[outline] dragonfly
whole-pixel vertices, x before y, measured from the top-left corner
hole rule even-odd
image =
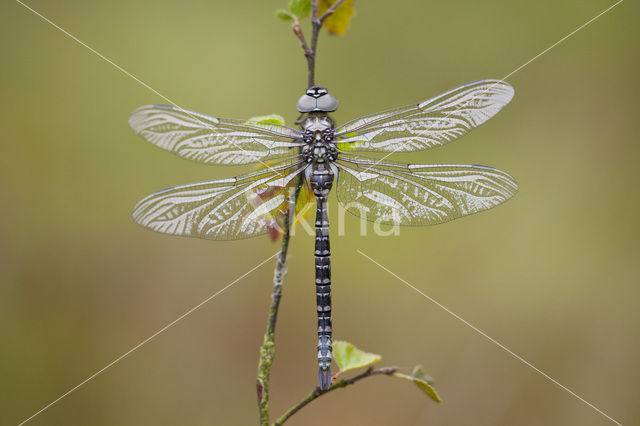
[[[167,234],[216,240],[240,239],[262,235],[281,224],[282,218],[293,209],[298,213],[315,200],[315,280],[317,311],[317,336],[318,380],[320,389],[329,389],[332,380],[331,259],[329,235],[328,198],[333,187],[339,201],[346,210],[369,221],[392,225],[422,226],[438,224],[495,207],[513,197],[518,189],[515,179],[506,172],[491,167],[472,164],[409,164],[386,160],[391,153],[422,151],[442,146],[464,135],[496,114],[513,98],[514,90],[508,83],[498,80],[482,80],[463,85],[420,103],[392,109],[362,117],[337,126],[329,114],[337,110],[339,101],[323,87],[313,85],[297,101],[300,129],[273,123],[217,118],[169,105],[150,105],[137,108],[130,117],[129,123],[134,131],[153,144],[186,159],[208,164],[225,165],[257,164],[258,168],[241,176],[173,187],[153,193],[137,203],[131,215],[137,223],[151,230]],[[365,153],[383,153],[383,158],[367,157]]]

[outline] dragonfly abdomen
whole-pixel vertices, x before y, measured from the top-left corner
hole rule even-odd
[[[315,226],[315,277],[318,324],[318,343],[319,385],[321,389],[328,389],[331,383],[332,340],[331,305],[331,276],[329,230],[327,203],[327,198],[333,182],[334,176],[330,169],[321,164],[316,164],[310,178],[310,183],[317,201],[317,210]]]

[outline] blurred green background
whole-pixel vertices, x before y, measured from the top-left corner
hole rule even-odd
[[[360,249],[622,423],[640,424],[638,396],[640,350],[638,180],[640,14],[638,4],[628,0],[508,79],[517,92],[511,104],[495,118],[459,142],[429,152],[394,156],[400,161],[481,163],[508,170],[521,184],[514,200],[494,210],[435,227],[402,229],[400,237],[359,236],[359,221],[349,216],[344,237],[332,231],[335,337],[383,355],[382,364],[409,369],[419,362],[435,380],[444,402],[438,406],[405,381],[377,377],[321,398],[292,418],[290,425],[420,425],[603,425],[612,423],[355,252]],[[278,250],[267,237],[235,242],[215,242],[164,236],[139,228],[129,216],[133,205],[144,195],[167,186],[240,174],[247,168],[210,167],[182,160],[141,140],[127,127],[127,115],[139,105],[166,102],[17,3],[7,0],[0,7],[0,424],[20,422]],[[212,115],[241,118],[269,113],[282,113],[290,124],[295,118],[294,105],[306,84],[306,68],[299,44],[287,25],[272,17],[287,1],[32,1],[29,5],[183,107]],[[608,1],[361,1],[346,37],[320,36],[317,77],[341,102],[336,121],[422,100],[471,80],[503,77],[613,3]],[[268,263],[32,420],[33,425],[245,425],[257,422],[255,387],[256,366],[270,297],[273,262]],[[272,410],[277,415],[306,395],[316,383],[315,320],[312,237],[299,234],[293,241],[277,332],[277,355],[272,377]],[[332,218],[338,214],[332,197]]]

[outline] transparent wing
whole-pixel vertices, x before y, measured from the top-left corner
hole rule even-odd
[[[483,80],[464,85],[416,105],[406,106],[367,116],[350,122],[336,129],[337,146],[344,151],[373,151],[404,152],[424,150],[443,145],[464,135],[493,116],[513,98],[514,89],[506,82],[497,80]]]
[[[199,113],[165,105],[148,105],[136,109],[129,118],[129,123],[133,130],[155,145],[188,159],[199,162],[223,165],[249,164],[296,153],[290,149],[303,145],[300,131],[276,124],[256,123],[210,117]]]
[[[438,224],[495,207],[512,197],[518,190],[516,181],[508,173],[490,167],[477,165],[417,165],[398,163],[387,163],[379,164],[374,160],[342,155],[336,163],[339,168],[337,194],[339,201],[348,212],[371,221],[386,224],[408,225],[413,226]]]
[[[162,190],[143,199],[135,206],[132,215],[135,221],[142,226],[161,233],[217,240],[227,240],[247,238],[272,232],[280,226],[288,205],[288,194],[292,190],[294,178],[307,166],[300,163],[279,165],[239,177],[185,185]]]

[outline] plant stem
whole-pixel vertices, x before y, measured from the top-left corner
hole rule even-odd
[[[296,19],[292,25],[292,29],[294,33],[299,40],[307,60],[308,72],[308,87],[311,87],[315,85],[315,61],[316,57],[319,32],[322,27],[323,22],[331,15],[335,12],[335,10],[346,0],[337,0],[322,16],[318,17],[318,0],[312,0],[311,24],[312,28],[311,41],[310,47],[307,43],[303,33],[302,32],[299,21]]]
[[[301,29],[300,24],[297,17],[292,25],[292,29],[297,38],[300,40],[301,46],[304,52],[307,59],[313,54],[307,44],[305,37]]]
[[[311,38],[311,47],[310,45],[311,55],[307,55],[308,69],[308,87],[311,87],[315,85],[315,60],[317,52],[317,46],[319,31],[322,25],[322,24],[318,19],[318,0],[311,0],[312,7],[311,18],[312,33]]]
[[[277,420],[271,426],[280,426],[294,414],[308,404],[320,396],[337,389],[345,387],[365,378],[377,375],[392,375],[397,371],[397,367],[391,366],[393,367],[385,367],[375,370],[371,367],[361,374],[348,379],[344,379],[337,382],[333,383],[329,389],[325,391],[321,391],[318,387],[313,391],[304,399],[286,412]]]
[[[269,381],[271,368],[275,354],[275,329],[280,300],[281,300],[283,279],[287,272],[286,265],[287,254],[290,237],[290,231],[293,220],[295,216],[295,208],[299,192],[302,182],[301,175],[297,176],[289,196],[289,205],[284,219],[282,240],[280,252],[277,257],[273,281],[273,288],[266,332],[264,336],[263,343],[260,348],[260,358],[258,366],[258,377],[256,383],[259,412],[260,425],[267,426],[269,421],[269,411],[268,407],[269,393]]]
[[[330,7],[319,19],[321,25],[329,16],[335,12],[335,10],[346,0],[338,0],[333,4]]]
[[[290,236],[290,231],[295,214],[297,199],[302,183],[302,175],[298,174],[294,183],[293,189],[289,195],[289,204],[287,213],[284,220],[281,249],[276,261],[273,283],[273,288],[266,332],[260,350],[260,355],[256,385],[260,424],[264,426],[268,426],[269,418],[269,381],[271,369],[275,353],[275,329],[280,300],[281,300],[283,279],[286,274],[286,260]],[[308,72],[308,87],[312,87],[315,83],[315,58],[319,32],[325,19],[333,13],[345,0],[338,0],[318,19],[318,0],[312,0],[312,8],[311,19],[312,29],[311,48],[307,43],[297,18],[292,25],[292,29],[295,35],[299,39],[307,60]],[[327,392],[335,388],[345,386],[349,384],[342,380],[330,388]],[[282,422],[303,406],[302,405],[289,414]],[[369,374],[382,374],[369,372]]]

